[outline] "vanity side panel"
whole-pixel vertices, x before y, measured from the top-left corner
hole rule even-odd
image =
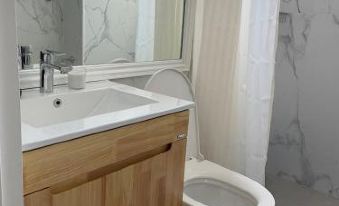
[[[59,183],[73,179],[77,177],[133,157],[141,153],[149,151],[172,143],[177,141],[177,136],[181,134],[187,134],[188,116],[188,111],[178,113],[165,116],[135,124],[96,134],[70,141],[23,153],[24,167],[24,193],[25,195],[51,187]]]

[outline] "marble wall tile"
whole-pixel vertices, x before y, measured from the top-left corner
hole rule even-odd
[[[45,49],[49,49],[68,53],[76,58],[76,65],[81,65],[106,64],[120,62],[139,62],[154,61],[155,57],[155,53],[160,53],[164,48],[165,53],[170,50],[174,43],[164,46],[158,42],[159,51],[155,52],[155,37],[156,23],[155,19],[157,9],[155,0],[49,0],[16,0],[18,35],[18,39],[19,45],[33,45],[33,63],[39,63],[39,52]],[[173,35],[165,29],[161,29],[164,24],[158,23],[158,30],[164,30],[162,39],[158,34],[159,41],[164,38],[170,42],[171,36],[175,39],[177,32],[181,39],[181,23],[174,25],[179,27],[180,32],[175,31]],[[181,19],[181,13],[175,13],[178,11],[174,11],[170,14],[164,14],[163,20],[169,24],[173,24],[167,19]],[[178,3],[183,5],[182,1],[174,2],[172,7],[179,10],[176,6]],[[166,8],[165,0],[157,4]],[[174,14],[178,16],[172,18]],[[170,26],[164,26],[168,29]]]
[[[60,43],[63,38],[62,28],[63,14],[62,9],[61,0],[45,1],[47,0],[16,0],[17,31],[18,41],[19,45],[33,45],[33,55],[34,53],[33,61],[38,63],[39,59],[39,52],[44,49],[49,48],[55,50],[60,50],[61,45]]]
[[[16,0],[16,13],[17,31],[18,45],[32,45],[33,51],[33,63],[38,63],[39,61],[40,51],[48,49],[69,53],[76,57],[77,61],[76,63],[80,65],[82,58],[82,53],[81,49],[82,45],[81,37],[82,33],[82,9],[81,0]]]
[[[125,59],[131,62],[134,62],[135,53],[136,35],[138,15],[138,10],[136,0],[84,0],[84,26],[85,24],[84,33],[84,53],[83,60],[85,64],[110,63],[116,59],[120,58]]]
[[[280,25],[276,70],[276,85],[273,112],[267,173],[281,177],[312,188],[316,190],[330,195],[339,198],[339,113],[338,107],[339,103],[339,20],[338,16],[339,4],[337,0],[282,0],[281,6],[284,17]]]

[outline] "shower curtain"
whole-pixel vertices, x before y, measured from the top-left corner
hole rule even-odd
[[[263,184],[265,183],[265,165],[266,165],[273,95],[275,56],[277,41],[277,30],[279,7],[279,0],[215,0],[204,2],[203,17],[203,29],[200,39],[200,44],[195,46],[199,49],[199,59],[194,66],[195,74],[194,82],[199,115],[201,146],[202,152],[206,158],[228,168],[239,172]]]
[[[138,18],[136,35],[135,62],[160,61],[180,58],[182,42],[181,39],[182,37],[184,6],[183,0],[139,0],[137,4],[138,8]]]
[[[135,62],[142,62],[153,61],[154,57],[154,42],[155,20],[155,0],[139,0],[138,2],[137,0],[138,12],[138,18],[136,38],[135,58]]]

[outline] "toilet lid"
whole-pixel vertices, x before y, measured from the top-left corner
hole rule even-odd
[[[153,74],[153,75],[146,84],[145,89],[146,90],[162,94],[169,96],[194,102],[194,95],[192,89],[191,84],[187,77],[181,72],[177,70],[173,69],[164,69]],[[196,107],[191,109],[189,119],[188,134],[187,143],[186,156],[188,159],[193,157],[200,159],[201,157],[200,150],[198,126]]]

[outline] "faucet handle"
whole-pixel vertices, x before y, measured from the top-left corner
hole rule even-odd
[[[42,52],[46,54],[49,54],[55,56],[59,56],[68,55],[66,53],[62,52],[60,52],[52,50],[47,49],[42,51]]]
[[[44,51],[40,51],[40,62],[43,63],[51,63],[52,61],[52,52],[48,50],[42,50]]]
[[[43,62],[55,65],[62,67],[67,67],[72,66],[75,62],[75,58],[72,56],[67,54],[67,53],[50,50],[45,50],[40,52],[40,58],[41,62]]]
[[[52,61],[54,57],[59,57],[67,55],[66,53],[59,52],[51,50],[46,49],[46,50],[41,51],[40,54],[40,60],[43,62],[48,62]]]

